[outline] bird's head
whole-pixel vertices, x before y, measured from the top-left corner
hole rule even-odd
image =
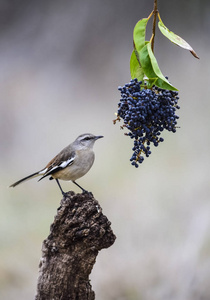
[[[99,138],[103,138],[103,136],[99,135],[101,136],[96,136],[92,134],[88,133],[84,134],[83,134],[77,137],[77,138],[74,142],[74,143],[83,148],[85,147],[86,148],[91,148],[89,149],[93,148],[93,146],[96,140],[101,139]]]

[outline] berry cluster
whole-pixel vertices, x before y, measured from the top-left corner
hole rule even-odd
[[[122,128],[126,127],[129,131],[126,135],[130,136],[130,138],[134,140],[133,154],[130,160],[132,165],[139,167],[138,163],[142,163],[144,159],[144,154],[147,158],[151,154],[150,145],[158,146],[160,142],[165,140],[160,136],[162,131],[165,129],[172,132],[176,132],[177,119],[179,118],[175,113],[179,106],[177,105],[179,97],[177,91],[165,90],[154,86],[150,89],[148,88],[136,79],[132,79],[130,83],[126,84],[122,87],[118,87],[118,89],[121,93],[120,103],[118,105],[118,116],[114,123],[122,118],[124,121]]]

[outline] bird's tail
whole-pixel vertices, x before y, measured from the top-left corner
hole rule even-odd
[[[28,176],[23,178],[9,186],[10,187],[14,187],[18,185],[23,182],[33,178],[41,175],[41,171],[39,171],[37,172],[32,174]]]

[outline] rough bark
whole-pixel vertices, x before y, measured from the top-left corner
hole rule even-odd
[[[102,215],[102,210],[98,202],[91,193],[76,194],[73,192],[68,192],[65,197],[61,200],[61,206],[59,207],[53,223],[50,229],[50,233],[46,240],[44,240],[42,247],[42,256],[39,267],[39,275],[35,300],[95,300],[95,294],[90,284],[89,277],[98,253],[101,249],[110,247],[115,242],[115,237],[110,226],[111,225],[106,216]]]

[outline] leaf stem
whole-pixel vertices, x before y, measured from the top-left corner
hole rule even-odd
[[[154,54],[154,42],[156,27],[156,22],[158,10],[157,7],[157,0],[154,0],[154,4],[153,15],[153,23],[152,34],[151,43],[151,47]]]

